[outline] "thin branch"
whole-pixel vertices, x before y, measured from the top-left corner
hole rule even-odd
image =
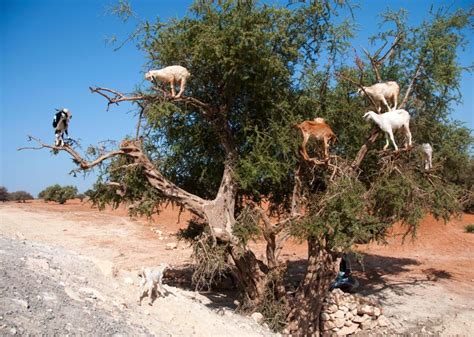
[[[368,95],[363,86],[362,83],[356,81],[346,76],[341,73],[337,73],[336,76],[353,84],[360,88],[364,93],[366,98],[367,96],[375,108],[377,106],[376,103],[373,98],[369,95]]]
[[[421,74],[421,70],[423,66],[423,60],[420,60],[417,66],[413,77],[405,94],[404,98],[402,102],[399,106],[400,109],[404,107],[404,106],[407,102],[413,88],[414,84],[416,80]]]
[[[376,76],[377,81],[378,83],[382,82],[381,76],[378,69],[376,60],[375,60],[373,56],[371,56],[369,52],[365,49],[363,47],[363,50],[366,55],[369,59]]]
[[[142,95],[140,95],[128,96],[112,89],[99,87],[89,87],[90,91],[93,93],[97,93],[102,96],[108,100],[108,104],[107,109],[108,110],[111,104],[117,104],[124,101],[133,101],[148,100],[152,99],[152,96]]]
[[[362,146],[358,152],[351,166],[353,170],[354,169],[357,169],[360,165],[361,163],[368,151],[370,146],[376,141],[380,133],[380,129],[378,127],[374,127],[372,130],[370,135],[366,141]]]
[[[36,142],[41,146],[37,147],[23,147],[18,149],[18,151],[25,150],[37,150],[47,148],[57,151],[64,151],[68,153],[72,156],[74,162],[79,165],[82,170],[87,170],[96,166],[108,159],[118,155],[124,154],[123,150],[117,150],[106,153],[100,156],[92,161],[87,161],[78,153],[74,149],[67,145],[63,146],[58,146],[46,144],[39,139],[30,135],[29,135],[27,140]]]

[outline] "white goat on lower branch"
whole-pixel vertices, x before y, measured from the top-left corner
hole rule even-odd
[[[407,148],[412,146],[412,140],[411,133],[409,127],[410,115],[406,110],[400,109],[387,112],[382,114],[378,114],[372,111],[367,112],[363,117],[367,120],[373,120],[379,127],[385,133],[386,143],[383,149],[386,150],[389,145],[389,137],[392,142],[396,151],[398,151],[398,147],[394,139],[393,131],[398,129],[403,128],[409,143],[405,143],[405,147]]]
[[[171,93],[173,98],[180,98],[185,89],[186,82],[190,75],[190,72],[184,67],[177,65],[173,65],[157,70],[150,70],[145,74],[145,78],[150,81],[161,81],[170,84],[171,88]],[[180,87],[180,90],[176,96],[175,91],[175,83],[179,83]]]

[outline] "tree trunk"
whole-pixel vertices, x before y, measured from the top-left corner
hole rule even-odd
[[[308,240],[308,268],[304,279],[299,287],[289,315],[289,323],[288,328],[292,335],[297,336],[319,336],[320,328],[320,322],[319,318],[324,298],[326,297],[330,285],[335,276],[336,266],[336,257],[328,251],[324,243],[320,243],[314,238]]]
[[[237,276],[239,284],[242,289],[247,296],[249,302],[245,303],[252,308],[258,307],[261,303],[264,297],[265,291],[267,287],[267,279],[268,269],[262,261],[258,260],[253,252],[249,250],[241,251],[236,247],[232,247],[230,253],[236,267]]]

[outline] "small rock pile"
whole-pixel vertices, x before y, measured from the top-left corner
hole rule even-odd
[[[373,301],[343,292],[339,289],[334,289],[327,297],[324,301],[321,313],[321,327],[324,335],[332,335],[343,336],[357,333],[363,330],[369,330],[378,327],[385,327],[389,325],[389,321],[382,313],[382,309]]]

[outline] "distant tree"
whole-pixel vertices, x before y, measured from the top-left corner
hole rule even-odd
[[[18,201],[16,202],[21,202],[25,203],[27,199],[28,200],[33,200],[34,198],[31,194],[25,191],[17,191],[9,194],[9,200]]]
[[[81,194],[77,194],[76,197],[76,198],[80,199],[81,202],[83,202],[83,201],[86,197],[87,196],[83,193],[79,193]]]
[[[1,186],[0,187],[0,201],[4,202],[9,200],[9,195],[8,191],[5,187]]]
[[[46,201],[54,201],[63,204],[68,200],[75,198],[77,195],[78,189],[74,186],[65,186],[63,187],[58,184],[50,186],[45,189],[38,194],[38,197],[43,199]]]

